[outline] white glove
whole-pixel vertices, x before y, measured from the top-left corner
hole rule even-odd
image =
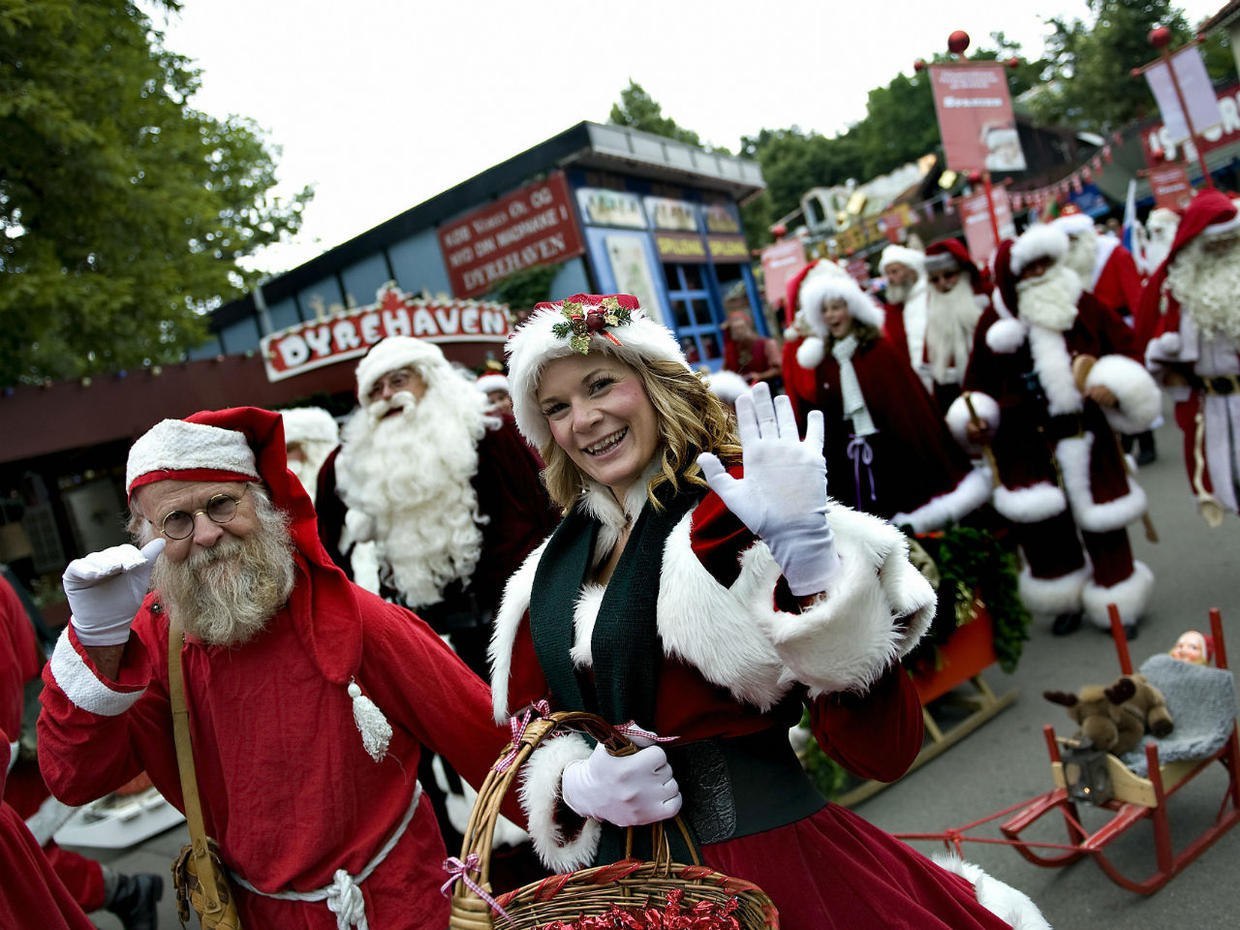
[[[62,580],[72,613],[71,619],[79,641],[85,646],[102,646],[123,645],[128,639],[130,626],[144,599],[156,558],[164,549],[165,541],[161,536],[140,549],[128,544],[108,548],[75,560],[66,568]]]
[[[622,827],[642,825],[664,820],[676,815],[682,807],[682,797],[663,749],[658,746],[649,746],[631,755],[620,757],[611,755],[603,744],[599,744],[589,758],[571,763],[564,769],[562,777],[562,796],[565,803],[580,816],[608,822]]]
[[[764,381],[738,398],[736,405],[744,475],[739,481],[728,474],[714,453],[702,453],[697,459],[709,485],[735,515],[767,545],[796,597],[824,592],[840,564],[827,518],[826,462],[823,453],[824,429],[821,411],[809,412],[805,441],[800,439],[790,401],[783,395],[771,399],[769,387]]]

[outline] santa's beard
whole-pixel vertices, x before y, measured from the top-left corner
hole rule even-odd
[[[1055,262],[1039,277],[1026,279],[1017,283],[1019,316],[1024,321],[1030,324],[1061,332],[1068,330],[1074,324],[1078,311],[1076,305],[1083,290],[1080,277],[1070,268],[1059,262]]]
[[[926,353],[931,365],[933,380],[945,384],[950,368],[955,367],[958,376],[967,363],[971,350],[974,332],[982,311],[974,293],[970,277],[962,273],[949,292],[941,293],[932,287],[928,293],[925,338]]]
[[[214,546],[194,553],[179,563],[159,558],[152,573],[152,582],[167,610],[180,619],[185,631],[212,646],[239,646],[260,633],[290,595],[294,582],[294,558],[287,517],[253,489],[257,527],[243,539],[224,534]]]
[[[1240,241],[1223,251],[1205,252],[1199,239],[1190,243],[1169,266],[1167,279],[1172,293],[1193,319],[1201,335],[1208,340],[1221,337],[1240,342],[1240,261]]]
[[[477,445],[486,428],[486,397],[452,372],[432,380],[421,400],[406,392],[356,411],[344,427],[342,450],[337,460],[337,488],[351,512],[348,526],[355,530],[345,544],[374,540],[384,582],[397,589],[410,607],[425,607],[440,602],[444,585],[454,580],[469,580],[480,556],[482,516],[478,512],[477,496],[471,482],[479,467]]]
[[[887,283],[885,290],[885,298],[888,303],[899,305],[905,303],[910,295],[916,282],[896,284],[892,283]]]
[[[1070,238],[1068,251],[1063,258],[1061,262],[1077,273],[1082,282],[1092,282],[1097,260],[1097,234],[1091,230],[1076,235]]]
[[[288,459],[287,465],[289,469],[298,479],[313,502],[315,500],[318,475],[320,468],[334,447],[334,442],[305,442],[301,444],[304,458],[300,459]]]

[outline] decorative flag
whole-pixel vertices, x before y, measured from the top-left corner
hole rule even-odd
[[[1102,156],[1106,164],[1110,164],[1113,160],[1112,150],[1110,144],[1103,145]]]
[[[1131,177],[1128,183],[1122,227],[1122,244],[1133,256],[1138,268],[1144,268],[1146,264],[1143,242],[1136,234],[1137,219],[1136,200],[1137,180]]]

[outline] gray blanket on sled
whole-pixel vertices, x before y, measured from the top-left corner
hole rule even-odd
[[[1147,734],[1142,745],[1119,758],[1124,765],[1143,778],[1148,775],[1144,744],[1151,743],[1157,745],[1160,764],[1182,760],[1204,758],[1219,750],[1226,741],[1237,712],[1237,700],[1234,680],[1230,670],[1195,665],[1175,659],[1165,653],[1148,658],[1137,670],[1164,694],[1175,727],[1167,737],[1160,739]]]

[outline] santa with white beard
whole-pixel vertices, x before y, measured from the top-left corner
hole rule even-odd
[[[449,641],[470,666],[485,676],[491,618],[508,577],[559,521],[539,479],[541,462],[519,434],[511,417],[489,410],[487,397],[453,368],[435,344],[414,337],[394,336],[375,344],[356,369],[359,406],[343,426],[341,447],[321,472],[318,500],[320,534],[339,563],[348,570],[347,551],[358,542],[373,542],[379,567],[382,594],[414,610]]]
[[[1069,250],[1063,261],[1080,276],[1084,290],[1130,323],[1140,301],[1142,282],[1134,257],[1115,236],[1101,235],[1096,231],[1092,218],[1071,204],[1052,224],[1067,233],[1070,243]]]
[[[339,443],[339,427],[329,412],[320,407],[300,407],[276,411],[281,414],[284,424],[288,468],[298,479],[313,501],[316,493],[317,477],[322,465]]]
[[[962,443],[990,445],[1001,483],[993,494],[992,505],[1007,521],[1024,558],[1019,592],[1032,613],[1055,617],[1051,631],[1061,636],[1078,628],[1083,612],[1098,628],[1109,629],[1108,604],[1115,603],[1130,637],[1150,598],[1154,577],[1145,565],[1134,560],[1125,526],[1145,515],[1146,495],[1129,475],[1114,432],[1141,432],[1158,416],[1160,398],[1154,380],[1133,357],[1132,333],[1119,317],[1083,290],[1079,276],[1063,262],[1069,243],[1062,230],[1043,224],[1000,246],[995,258],[996,306],[982,316],[962,396],[948,412],[948,425]]]
[[[883,302],[884,318],[882,334],[895,349],[908,360],[920,358],[922,354],[925,320],[926,285],[923,252],[896,243],[885,247],[880,257],[878,269],[885,281]]]
[[[1155,207],[1150,213],[1144,225],[1137,225],[1136,234],[1142,245],[1139,251],[1138,268],[1143,277],[1149,277],[1165,261],[1171,250],[1181,217],[1177,211],[1164,207]]]
[[[1216,189],[1198,191],[1180,223],[1170,253],[1147,285],[1141,309],[1141,329],[1149,334],[1146,355],[1147,365],[1176,401],[1175,418],[1185,437],[1184,452],[1189,479],[1202,515],[1210,526],[1221,525],[1225,512],[1237,513],[1240,500],[1240,341],[1240,214],[1235,203]]]
[[[926,281],[924,347],[921,357],[914,362],[914,367],[934,399],[942,414],[959,395],[971,352],[976,329],[982,314],[990,305],[989,291],[977,266],[972,262],[964,245],[956,239],[945,239],[932,243],[925,251]]]

